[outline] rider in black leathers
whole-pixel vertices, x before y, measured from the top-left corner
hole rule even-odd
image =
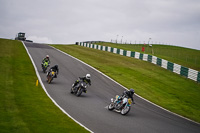
[[[57,72],[56,73],[54,79],[55,77],[56,79],[59,72],[58,65],[54,65],[56,66],[51,67],[47,73],[47,77],[49,75],[51,71]]]
[[[131,88],[129,91],[124,91],[121,97],[120,98],[124,97],[131,98],[132,102],[135,103],[133,98],[134,92],[135,94],[134,89]]]

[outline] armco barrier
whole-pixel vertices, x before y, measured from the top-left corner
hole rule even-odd
[[[167,67],[167,69],[173,72],[174,64],[175,63],[168,62]]]
[[[150,62],[157,65],[161,67],[169,70],[173,72],[181,75],[192,80],[196,81],[200,83],[200,72],[183,66],[179,65],[175,63],[170,62],[166,60],[159,58],[155,56],[150,55],[137,52],[124,50],[123,49],[113,48],[112,47],[99,45],[88,43],[79,42],[78,45],[90,48],[96,49],[113,53],[122,55],[123,56],[134,57],[134,58]]]
[[[157,57],[155,56],[152,57],[152,62],[153,64],[157,64]]]
[[[187,77],[188,77],[188,71],[189,69],[183,66],[181,66],[180,76],[181,75]]]
[[[148,55],[148,62],[151,62],[152,64],[152,55]]]
[[[160,66],[162,65],[162,59],[158,58],[157,59],[157,63],[156,64]]]
[[[198,72],[197,81],[198,82],[200,82],[200,72]]]

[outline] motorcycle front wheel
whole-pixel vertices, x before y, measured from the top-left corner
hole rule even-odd
[[[46,73],[46,68],[43,67],[43,72]]]
[[[126,106],[121,110],[121,114],[124,115],[125,115],[130,111],[131,107],[130,106]]]
[[[70,91],[73,95],[74,92],[73,91],[73,86],[70,90]]]
[[[78,97],[82,94],[83,89],[79,88],[76,94],[77,98]]]
[[[52,78],[49,74],[48,79],[49,80],[47,80],[49,84],[51,83],[52,79]]]

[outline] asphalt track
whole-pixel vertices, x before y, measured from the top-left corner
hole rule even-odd
[[[98,133],[128,133],[132,132],[139,133],[200,133],[200,125],[182,118],[157,107],[136,96],[134,97],[136,104],[132,106],[131,111],[125,116],[113,111],[108,111],[105,107],[110,103],[110,98],[115,97],[116,93],[121,95],[124,90],[124,88],[119,85],[95,70],[69,56],[58,51],[46,45],[33,43],[25,42],[25,44],[38,70],[45,87],[50,96],[56,101],[59,106],[63,108],[66,112],[79,122],[88,128],[93,132]],[[88,73],[92,74],[91,76],[92,85],[88,87],[88,92],[82,94],[79,98],[71,94],[70,91],[71,86],[74,82],[79,76],[83,76]],[[41,60],[48,54],[51,60],[51,66],[58,63],[60,72],[57,79],[53,80],[51,84],[46,83],[46,74],[43,73],[41,67]]]

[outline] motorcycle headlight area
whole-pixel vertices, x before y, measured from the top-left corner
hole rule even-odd
[[[85,88],[88,86],[86,84],[85,86],[82,82],[81,85],[82,86]]]
[[[114,102],[114,100],[115,99],[111,98],[111,102]]]

